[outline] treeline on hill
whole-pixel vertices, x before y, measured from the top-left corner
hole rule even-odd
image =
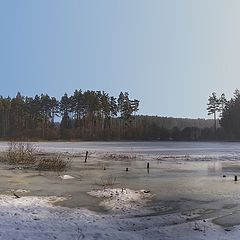
[[[151,116],[136,116],[136,120],[138,129],[141,133],[140,136],[145,140],[163,140],[186,141],[198,141],[211,140],[215,140],[215,135],[213,126],[215,121],[208,119],[194,119],[174,118]]]
[[[152,123],[154,123],[158,125],[160,127],[165,128],[169,130],[174,129],[172,128],[176,127],[180,130],[182,130],[187,127],[195,127],[201,129],[208,128],[212,128],[214,124],[214,121],[211,119],[203,119],[197,118],[199,119],[181,118],[166,117],[154,116],[149,116],[145,115],[147,116],[137,116],[137,119],[146,118]]]
[[[214,123],[215,135],[217,140],[234,140],[239,141],[240,139],[240,92],[237,88],[233,93],[233,97],[229,100],[226,100],[224,92],[218,99],[215,92],[209,97],[208,102],[208,106],[207,110],[209,115],[213,115],[213,117],[215,124]],[[220,128],[217,128],[217,120],[218,116],[219,114],[219,118]]]

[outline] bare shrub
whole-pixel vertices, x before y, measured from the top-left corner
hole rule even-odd
[[[48,157],[44,157],[40,158],[40,159],[37,164],[36,168],[40,171],[46,171],[50,170],[52,171],[61,172],[65,170],[70,167],[71,163],[68,157],[67,161],[66,159],[65,159],[60,155],[55,155]]]
[[[27,143],[22,143],[10,142],[8,146],[8,148],[6,152],[6,161],[11,164],[20,165],[32,165],[36,163],[36,155],[37,151],[35,146],[31,144]]]

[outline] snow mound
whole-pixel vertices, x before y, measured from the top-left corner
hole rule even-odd
[[[75,177],[68,175],[64,175],[62,176],[58,176],[63,180],[75,179],[73,178]]]
[[[104,189],[95,191],[87,192],[92,196],[98,197],[104,199],[100,202],[100,206],[102,206],[108,210],[110,210],[114,212],[122,213],[127,212],[127,213],[134,212],[134,210],[138,210],[142,208],[154,195],[149,192],[151,191],[143,190],[137,191],[126,188],[117,188],[113,189]]]

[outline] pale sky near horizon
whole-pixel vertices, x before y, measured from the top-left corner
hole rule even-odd
[[[240,0],[234,0],[64,0],[0,0],[0,95],[7,96],[15,96],[19,90],[23,95],[32,96],[41,93],[47,93],[52,96],[60,97],[66,92],[71,95],[75,89],[104,90],[112,95],[117,96],[120,91],[128,91],[131,98],[140,99],[140,114],[178,117],[201,118],[207,117],[206,105],[208,97],[214,90],[219,95],[224,91],[229,99],[234,90],[240,87],[240,13]]]

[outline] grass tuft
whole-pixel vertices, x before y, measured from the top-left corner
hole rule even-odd
[[[101,177],[101,184],[104,188],[113,186],[114,185],[116,181],[116,177],[115,177],[111,175],[107,175],[109,176],[105,176]]]

